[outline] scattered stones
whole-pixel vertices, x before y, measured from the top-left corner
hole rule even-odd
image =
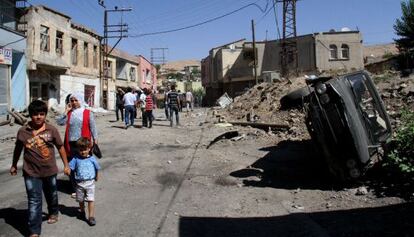
[[[359,196],[367,195],[368,193],[368,191],[366,187],[362,186],[363,187],[360,187],[357,189],[355,194]]]

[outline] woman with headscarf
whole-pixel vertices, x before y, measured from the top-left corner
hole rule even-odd
[[[66,125],[64,144],[68,157],[69,162],[76,154],[76,141],[81,137],[85,137],[92,141],[92,144],[97,144],[97,131],[93,113],[89,110],[85,108],[84,96],[83,93],[76,92],[69,95],[69,102],[66,106],[66,110],[64,115],[57,119],[57,123],[60,125]],[[74,177],[71,172],[71,179],[72,187],[75,188],[75,182]]]

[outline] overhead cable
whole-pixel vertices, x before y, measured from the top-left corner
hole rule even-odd
[[[217,17],[195,24],[184,27],[168,30],[155,32],[139,34],[135,35],[131,35],[128,37],[132,38],[136,38],[146,36],[162,34],[170,33],[184,30],[192,28],[206,24],[217,20],[228,16],[238,12],[249,7],[254,6],[258,8],[263,13],[267,11],[267,9],[263,9],[256,3],[260,1],[260,0],[257,1],[246,5],[235,10]]]

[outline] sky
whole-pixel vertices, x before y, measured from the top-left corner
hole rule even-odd
[[[276,4],[274,12],[272,0],[104,0],[106,9],[123,8],[132,8],[130,12],[119,13],[109,12],[109,24],[117,24],[121,21],[129,25],[128,38],[123,38],[116,47],[134,55],[141,55],[151,60],[151,48],[167,48],[164,52],[166,62],[172,61],[195,59],[200,60],[208,55],[210,49],[222,45],[241,39],[252,41],[251,19],[255,21],[255,33],[257,41],[279,39],[278,29],[282,35],[282,3]],[[326,32],[332,29],[339,31],[344,27],[361,31],[364,45],[373,45],[393,42],[393,38],[398,38],[394,33],[393,26],[397,18],[401,17],[401,0],[301,0],[297,2],[296,13],[297,35],[309,34],[316,32]],[[103,28],[104,8],[98,4],[98,0],[28,0],[29,4],[36,5],[41,4],[59,11],[71,17],[74,22],[84,25],[103,35]],[[162,56],[162,50],[153,50],[152,56],[158,58]],[[151,34],[165,31],[173,31],[169,33],[159,34]],[[117,40],[110,40],[110,44],[114,44]],[[188,28],[184,30],[174,31],[179,28]]]

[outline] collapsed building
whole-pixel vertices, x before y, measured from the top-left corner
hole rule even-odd
[[[222,94],[226,92],[232,97],[239,95],[257,83],[254,77],[254,59],[256,56],[256,70],[259,81],[271,82],[280,77],[282,44],[281,40],[263,41],[255,42],[255,46],[256,50],[253,49],[253,42],[248,42],[244,39],[243,39],[211,49],[208,56],[202,60],[202,83],[206,90],[205,105],[212,105]],[[288,57],[288,69],[296,71],[300,74],[319,74],[332,71],[341,71],[345,72],[362,69],[364,68],[363,55],[362,36],[359,31],[351,31],[346,29],[345,31],[333,32],[335,31],[309,34],[295,37],[297,48],[297,53],[296,62],[294,57]]]

